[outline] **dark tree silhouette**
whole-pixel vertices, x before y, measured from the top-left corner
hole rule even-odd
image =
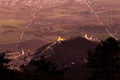
[[[23,64],[21,67],[23,71],[23,72],[32,74],[37,76],[38,78],[36,79],[38,79],[46,80],[50,77],[54,78],[52,77],[59,79],[64,73],[67,69],[67,67],[61,68],[57,65],[46,59],[45,58],[44,56],[41,56],[39,60],[31,60],[29,64],[25,66]]]
[[[88,50],[88,64],[87,62],[88,73],[87,80],[120,80],[120,76],[119,78],[120,74],[120,41],[117,40],[113,38],[109,38],[104,41],[101,41],[100,45],[99,43],[98,45],[94,51],[90,50],[89,52]]]
[[[0,53],[0,70],[7,69],[8,66],[4,64],[6,64],[10,62],[10,61],[11,60],[7,59],[4,58],[5,54],[6,53]]]

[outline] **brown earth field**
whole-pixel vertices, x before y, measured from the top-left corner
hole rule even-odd
[[[1,49],[8,50],[12,51],[10,50],[16,50],[14,49],[19,50],[25,49],[23,50],[35,49],[39,48],[48,43],[45,42],[37,39],[33,39],[31,40],[24,41],[19,43],[17,47],[16,48],[16,43],[2,44],[0,45]]]
[[[88,34],[89,35],[94,37],[92,38],[98,38],[96,39],[102,40],[108,37],[109,36],[107,32],[106,34],[105,27],[106,28],[116,37],[119,39],[120,39],[120,35],[119,37],[120,31],[120,1],[118,0],[111,1],[107,0],[89,0],[89,5],[93,8],[100,19],[103,23],[105,28],[100,25],[95,16],[93,12],[88,8],[86,4],[82,3],[70,3],[72,2],[66,3],[58,4],[42,6],[40,5],[33,6],[19,5],[8,5],[0,6],[0,47],[3,48],[12,48],[8,46],[12,45],[14,47],[15,43],[20,40],[20,37],[23,30],[25,30],[22,39],[23,42],[20,43],[20,48],[37,48],[42,44],[51,42],[56,41],[56,40],[59,35],[65,38],[69,38],[77,36],[84,36],[84,34]]]

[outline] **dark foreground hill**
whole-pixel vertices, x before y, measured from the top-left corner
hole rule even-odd
[[[67,67],[65,66],[69,67],[67,71],[65,72],[64,77],[65,79],[70,80],[74,80],[72,79],[78,80],[82,79],[83,80],[85,72],[85,63],[86,59],[85,59],[87,56],[87,51],[91,49],[94,49],[97,44],[97,42],[90,41],[85,39],[86,38],[79,37],[75,38],[68,40],[60,42],[55,42],[50,44],[46,47],[42,47],[44,48],[38,50],[38,52],[36,52],[37,58],[36,56],[35,59],[40,57],[37,56],[40,56],[41,54],[43,55],[52,62],[59,65],[61,67]]]
[[[74,80],[72,79],[77,80],[84,80],[85,76],[84,77],[85,71],[85,63],[86,59],[85,59],[87,56],[87,51],[90,49],[94,49],[97,44],[97,42],[90,41],[86,39],[81,37],[76,37],[78,38],[75,38],[63,41],[55,42],[47,44],[46,45],[41,47],[34,52],[22,54],[21,56],[15,57],[13,58],[11,63],[10,65],[11,69],[14,64],[14,67],[12,68],[15,68],[19,70],[21,69],[20,65],[23,65],[28,66],[27,69],[28,71],[24,73],[28,73],[27,74],[28,75],[25,74],[21,74],[21,72],[18,76],[20,75],[25,76],[26,75],[26,77],[23,77],[23,79],[21,80],[24,80],[24,78],[30,78],[27,76],[32,75],[30,74],[31,72],[32,74],[33,75],[36,75],[36,73],[31,71],[35,71],[36,67],[29,64],[31,63],[27,62],[32,60],[34,61],[42,59],[40,57],[41,55],[46,57],[44,58],[46,59],[53,63],[58,65],[58,68],[61,68],[68,67],[67,72],[66,70],[63,76],[61,76],[63,80]],[[12,74],[13,73],[13,75],[17,73],[10,72],[12,76]],[[15,56],[15,54],[11,54],[11,56]],[[6,74],[6,78],[8,74],[6,72],[4,75]],[[43,80],[46,80],[46,76],[45,79]],[[39,77],[38,80],[40,79]],[[24,72],[24,70],[22,71]],[[54,77],[53,75],[52,77]],[[35,77],[31,77],[33,78]],[[9,56],[8,57],[9,59]]]

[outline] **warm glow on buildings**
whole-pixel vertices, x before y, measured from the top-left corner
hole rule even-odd
[[[93,40],[92,36],[88,36],[86,33],[84,36],[87,40]]]
[[[57,40],[58,42],[66,40],[67,39],[60,37],[62,36],[58,36]]]

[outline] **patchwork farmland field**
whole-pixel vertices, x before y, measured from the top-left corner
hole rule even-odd
[[[45,41],[46,43],[49,42],[56,41],[56,40],[59,35],[66,38],[69,38],[77,36],[84,36],[84,34],[88,34],[89,35],[94,37],[92,38],[103,39],[104,39],[109,36],[106,32],[104,28],[100,25],[95,16],[87,6],[84,2],[72,2],[67,3],[57,4],[50,5],[52,4],[46,5],[42,5],[44,6],[38,5],[29,6],[23,5],[1,5],[0,8],[0,44],[15,43],[19,40],[22,32],[25,28],[25,32],[23,36],[21,41],[31,40],[33,39],[37,39]],[[94,9],[102,22],[103,22],[104,26],[105,27],[115,36],[120,39],[120,35],[119,37],[120,31],[120,1],[118,0],[111,1],[107,0],[89,0],[88,2],[90,6]],[[28,26],[27,28],[25,27]]]

